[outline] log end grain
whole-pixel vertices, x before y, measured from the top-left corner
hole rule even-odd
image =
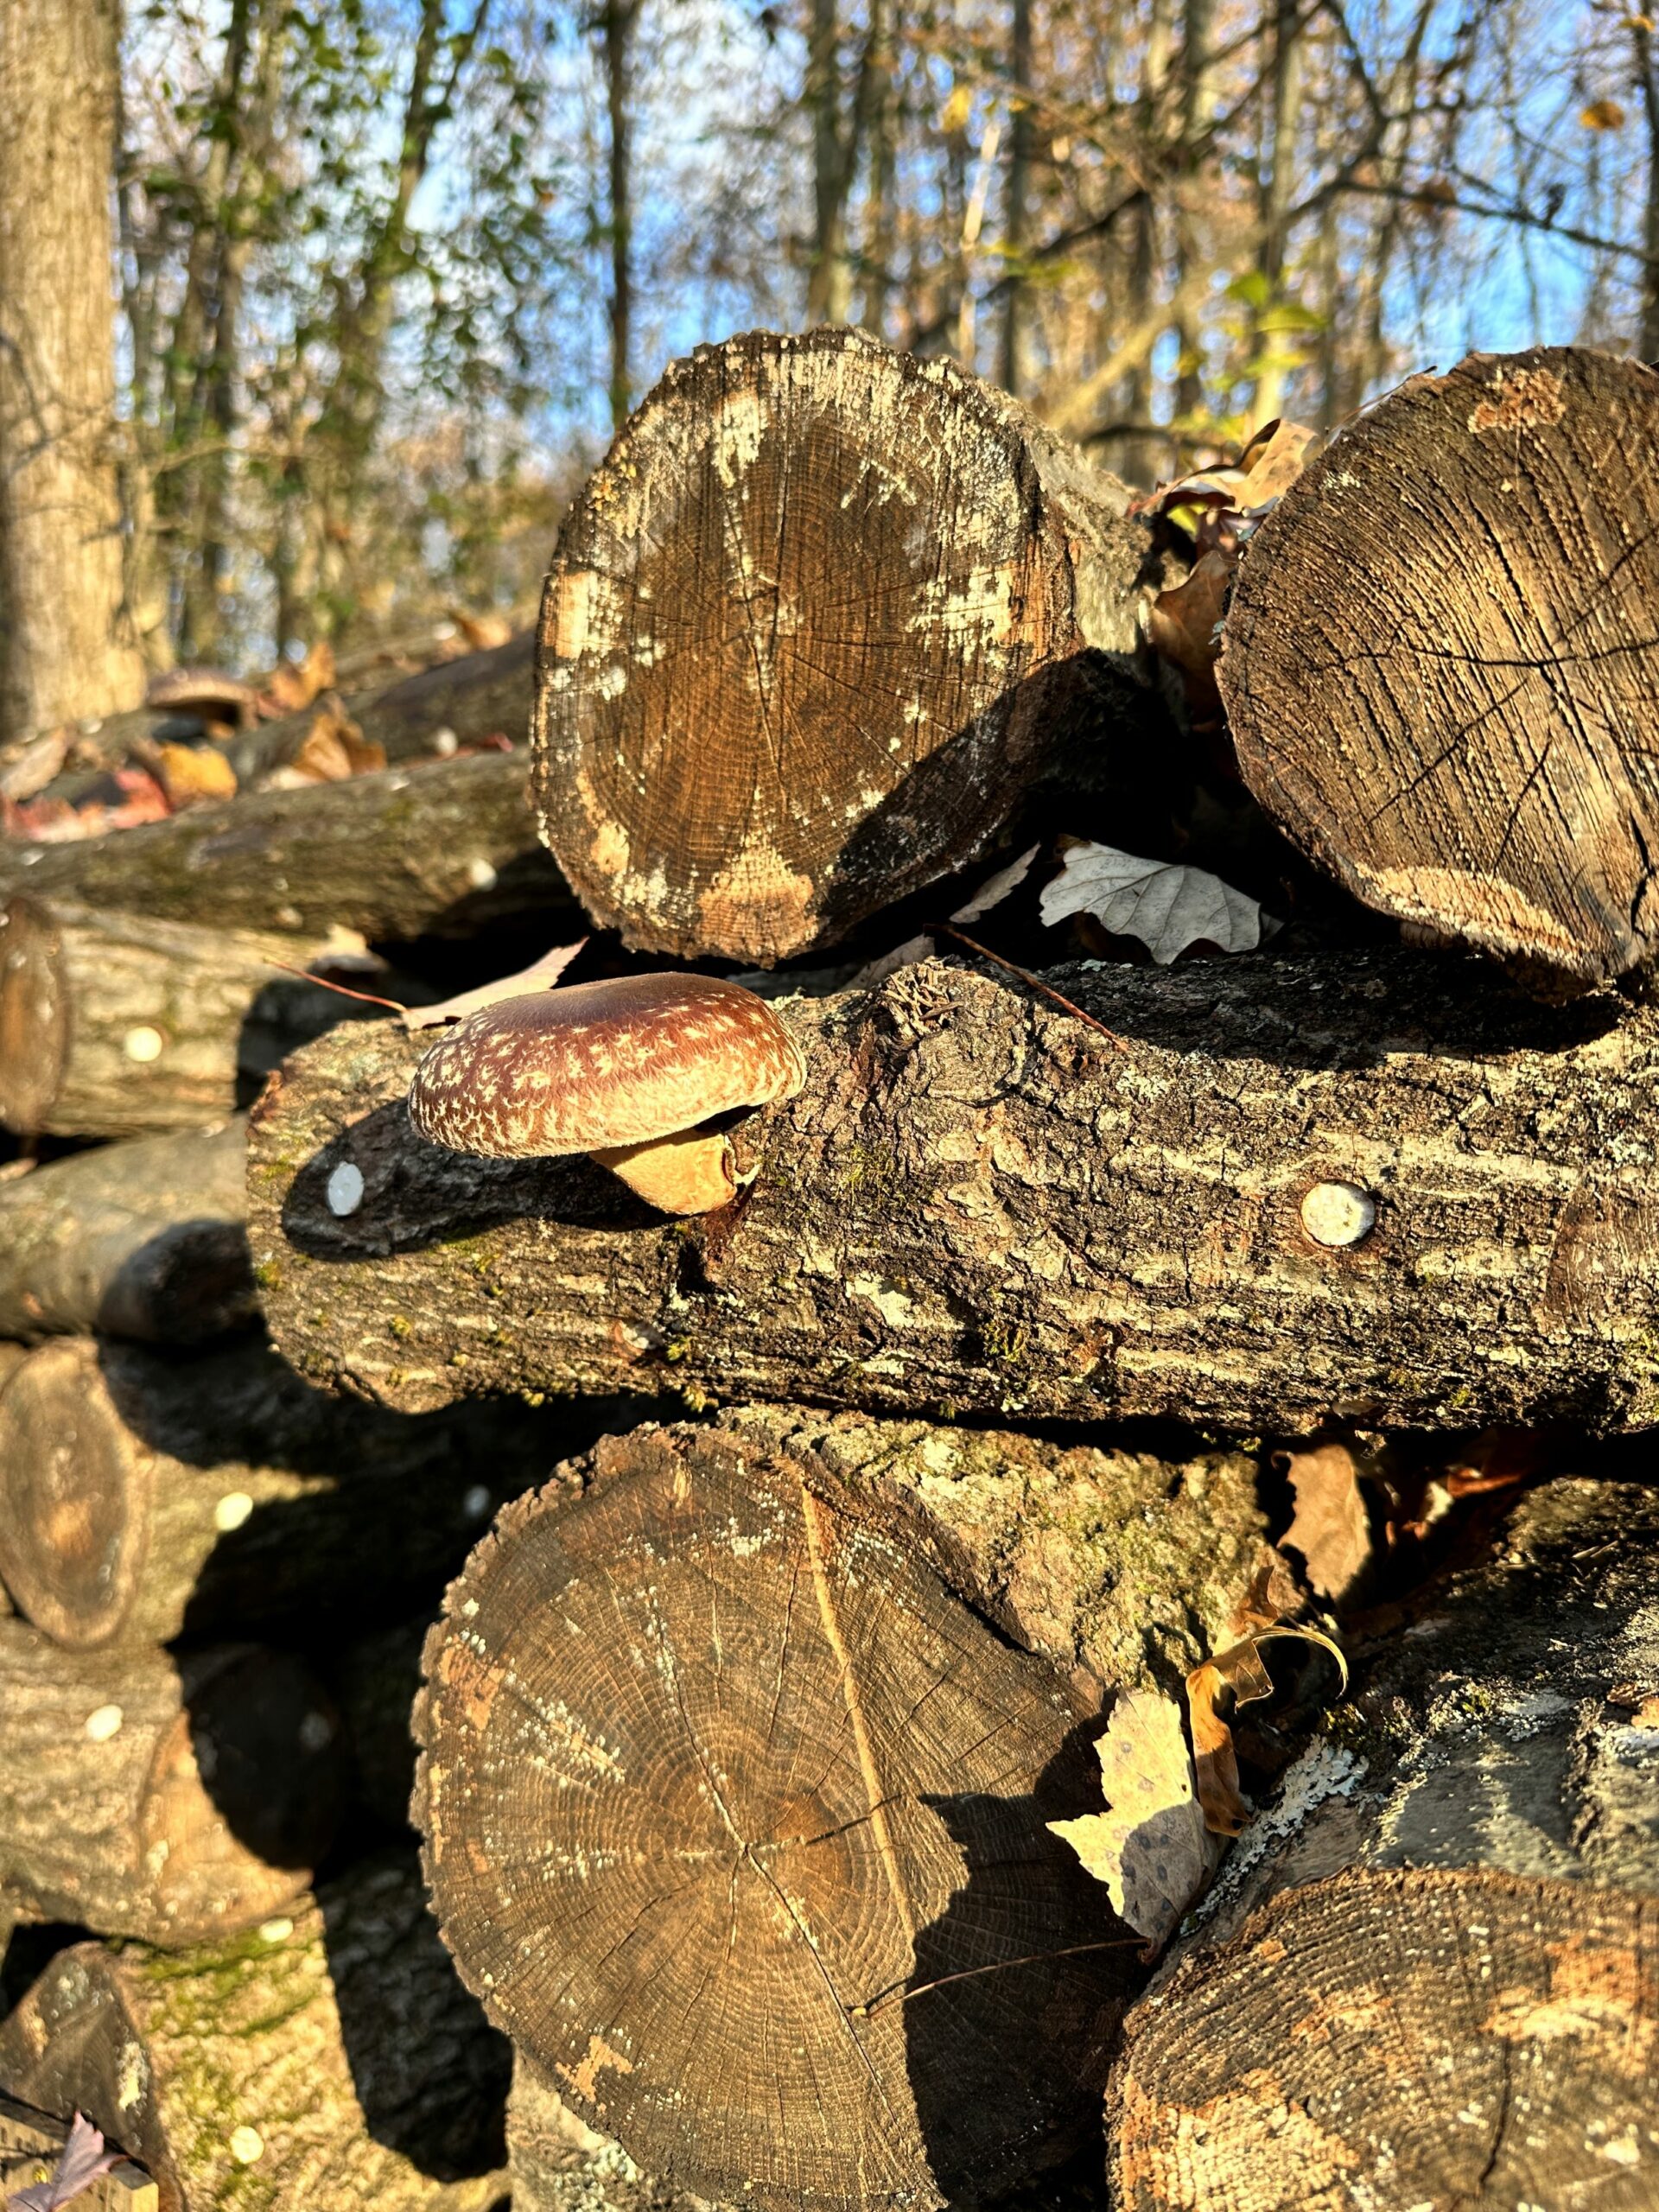
[[[35,1133],[44,1128],[57,1094],[68,1051],[68,994],[59,934],[48,911],[36,900],[18,895],[0,905],[0,1124],[19,1133]]]
[[[1130,2012],[1108,2101],[1113,2202],[1127,2212],[1294,2212],[1372,2200],[1390,2206],[1593,2205],[1611,2212],[1643,2212],[1654,2203],[1659,2148],[1654,2126],[1653,2071],[1659,2039],[1659,1899],[1574,1884],[1465,1869],[1351,1872],[1285,1892],[1219,1950],[1187,1961]]]
[[[592,915],[632,945],[690,957],[715,953],[765,965],[834,939],[866,914],[975,859],[1039,764],[1062,717],[1047,673],[1088,688],[1090,645],[1133,646],[1141,543],[1122,524],[1123,488],[1059,454],[1034,422],[950,361],[899,355],[856,330],[822,328],[795,338],[751,333],[677,363],[639,410],[569,516],[542,606],[532,731],[542,834]]]
[[[691,1430],[656,1432],[600,1447],[593,1490],[574,1503],[565,1485],[510,1506],[459,1580],[428,1643],[416,1806],[439,1923],[468,1983],[560,2095],[652,2173],[701,2195],[779,2207],[931,2206],[989,2196],[1075,2145],[1090,2126],[1129,1971],[1122,1948],[1062,1955],[1124,1932],[1044,1823],[1098,1803],[1088,1724],[1057,1670],[1001,1642],[915,1558],[755,1444]]]
[[[1643,462],[1659,435],[1659,373],[1638,362],[1576,348],[1541,348],[1510,356],[1472,354],[1446,375],[1414,378],[1333,442],[1250,539],[1229,613],[1219,677],[1241,766],[1250,788],[1294,837],[1370,906],[1570,987],[1591,986],[1649,962],[1659,945],[1659,798],[1645,738],[1659,674],[1652,611],[1659,588],[1659,483]]]

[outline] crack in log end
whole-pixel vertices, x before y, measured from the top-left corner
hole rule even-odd
[[[647,2171],[709,2196],[793,2212],[919,2212],[1016,2179],[1097,2111],[1103,2044],[1128,1969],[1120,1960],[1052,1955],[1097,1935],[1099,1898],[1040,1825],[1072,1754],[1077,1713],[1056,1671],[999,1639],[906,1548],[814,1492],[766,1437],[688,1427],[610,1439],[579,1504],[563,1486],[512,1509],[454,1586],[427,1655],[421,1818],[436,1912],[464,1977],[531,2062]],[[871,1993],[1001,1960],[1018,1970],[860,2015]],[[473,1655],[504,1675],[511,1694],[477,1698]],[[604,1777],[575,1755],[578,1742],[604,1743],[619,1772]]]

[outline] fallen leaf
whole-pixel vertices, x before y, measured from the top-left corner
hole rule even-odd
[[[849,979],[847,988],[850,989],[873,988],[901,969],[937,957],[937,944],[931,935],[921,934],[906,941],[887,953],[868,963]]]
[[[1271,1697],[1274,1687],[1261,1656],[1261,1644],[1275,1638],[1297,1638],[1328,1651],[1337,1661],[1344,1692],[1348,1679],[1345,1658],[1334,1642],[1318,1630],[1281,1623],[1255,1631],[1223,1653],[1191,1671],[1185,1682],[1196,1774],[1196,1793],[1206,1826],[1214,1834],[1236,1836],[1248,1823],[1252,1809],[1242,1792],[1231,1730],[1218,1711],[1223,1696],[1230,1693],[1235,1707]]]
[[[1320,434],[1308,427],[1281,420],[1268,424],[1257,433],[1240,461],[1246,475],[1241,508],[1246,515],[1258,514],[1289,489],[1300,476]]]
[[[524,969],[460,994],[437,1004],[404,1009],[403,1017],[407,1029],[416,1031],[461,1019],[486,1006],[552,988],[588,941],[586,938],[569,944],[552,948]]]
[[[1285,1454],[1285,1469],[1295,1502],[1295,1510],[1283,1541],[1303,1558],[1309,1585],[1318,1596],[1334,1604],[1342,1604],[1357,1589],[1371,1560],[1373,1549],[1370,1516],[1355,1455],[1346,1444],[1335,1440],[1313,1449]]]
[[[345,780],[357,774],[383,770],[387,765],[384,747],[365,740],[359,727],[345,711],[338,698],[332,695],[322,702],[289,767],[289,777],[300,782]]]
[[[158,773],[168,800],[175,810],[199,802],[219,801],[234,797],[238,787],[235,771],[226,756],[212,746],[196,747],[167,741],[157,747]]]
[[[327,639],[315,641],[299,663],[283,661],[273,671],[264,684],[256,703],[260,712],[272,718],[302,711],[336,682],[336,664],[332,646]]]
[[[1236,552],[1216,548],[1203,553],[1181,586],[1160,593],[1147,616],[1147,634],[1155,650],[1180,672],[1187,705],[1196,727],[1212,727],[1223,719],[1223,708],[1214,673],[1221,648],[1218,636],[1227,592],[1237,563]]]
[[[1137,857],[1102,844],[1084,841],[1066,849],[1061,872],[1042,892],[1039,907],[1042,921],[1051,925],[1073,914],[1087,912],[1114,934],[1133,936],[1147,945],[1156,964],[1169,964],[1191,944],[1207,941],[1224,952],[1253,950],[1262,942],[1263,918],[1260,906],[1205,869]]]
[[[1114,1908],[1127,1924],[1148,1939],[1147,1958],[1156,1954],[1214,1872],[1220,1858],[1197,1802],[1193,1769],[1177,1705],[1156,1692],[1133,1692],[1119,1698],[1096,1746],[1107,1807],[1104,1812],[1046,1824],[1075,1850],[1086,1871],[1106,1885]]]
[[[963,925],[978,919],[1012,893],[1025,880],[1041,846],[1035,843],[1015,860],[988,879],[964,906],[951,912],[950,920]]]
[[[67,2138],[53,2173],[45,2181],[14,2193],[8,2200],[10,2212],[59,2212],[59,2209],[69,2206],[98,2180],[124,2162],[122,2154],[105,2152],[104,2137],[77,2109]]]
[[[1236,1638],[1279,1624],[1299,1610],[1303,1599],[1289,1566],[1277,1549],[1262,1539],[1259,1562],[1246,1593],[1236,1609],[1230,1625]]]
[[[468,646],[474,651],[489,650],[508,643],[513,633],[513,625],[506,616],[493,612],[474,617],[454,609],[452,618]]]

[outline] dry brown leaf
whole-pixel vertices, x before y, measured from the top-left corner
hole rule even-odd
[[[513,625],[506,616],[493,612],[473,617],[454,609],[452,618],[468,646],[474,651],[486,651],[508,643],[513,633]]]
[[[365,740],[359,727],[347,715],[337,697],[332,696],[321,705],[289,767],[293,778],[302,782],[343,780],[355,775],[385,769],[387,761],[383,746]]]
[[[1000,903],[1024,881],[1041,847],[1035,843],[1016,859],[986,880],[965,905],[954,911],[949,918],[953,923],[966,924],[977,920]]]
[[[1246,474],[1240,508],[1244,513],[1255,513],[1282,495],[1300,476],[1319,435],[1314,429],[1291,422],[1275,421],[1258,431],[1240,462]]]
[[[406,1028],[414,1031],[461,1019],[480,1008],[508,999],[551,988],[588,940],[585,938],[572,944],[554,947],[520,971],[467,991],[434,1005],[403,1009]]]
[[[1276,1548],[1262,1541],[1260,1547],[1261,1556],[1248,1590],[1235,1611],[1230,1625],[1236,1639],[1280,1623],[1299,1611],[1303,1599],[1289,1566]]]
[[[1211,944],[1223,953],[1255,950],[1262,939],[1264,918],[1260,905],[1205,869],[1133,855],[1099,843],[1080,840],[1065,847],[1061,872],[1044,888],[1039,899],[1039,918],[1050,927],[1074,914],[1089,913],[1112,934],[1134,937],[1147,946],[1155,964],[1169,964],[1193,944]]]
[[[1309,1585],[1317,1595],[1333,1604],[1341,1604],[1357,1591],[1371,1561],[1373,1548],[1370,1517],[1354,1452],[1346,1444],[1335,1440],[1309,1450],[1286,1454],[1286,1471],[1296,1506],[1283,1541],[1302,1555]]]
[[[1192,1670],[1185,1681],[1196,1772],[1196,1793],[1207,1827],[1214,1834],[1237,1835],[1251,1818],[1251,1807],[1243,1796],[1231,1731],[1218,1709],[1223,1697],[1230,1692],[1235,1707],[1271,1697],[1274,1687],[1261,1656],[1261,1644],[1274,1638],[1296,1638],[1329,1651],[1337,1662],[1344,1691],[1348,1678],[1345,1658],[1332,1639],[1315,1629],[1281,1623],[1255,1631],[1226,1651]]]
[[[936,957],[938,949],[932,935],[923,933],[906,940],[887,953],[867,963],[849,980],[848,989],[873,989],[901,969]]]
[[[1161,1947],[1214,1872],[1220,1858],[1197,1802],[1192,1766],[1177,1705],[1157,1692],[1136,1692],[1120,1696],[1096,1746],[1107,1810],[1047,1826],[1075,1849],[1086,1871],[1106,1885],[1114,1908],[1127,1924],[1148,1939],[1147,1957]]]
[[[157,772],[168,800],[175,810],[195,804],[221,801],[234,797],[238,785],[234,769],[226,756],[212,746],[196,747],[167,741],[157,747]]]
[[[273,717],[302,711],[333,685],[336,679],[336,664],[332,645],[326,640],[318,640],[308,649],[301,663],[282,662],[266,680],[257,702],[261,712]]]
[[[1220,646],[1216,633],[1223,617],[1227,591],[1236,564],[1236,554],[1214,549],[1203,554],[1183,584],[1159,594],[1148,615],[1148,634],[1155,650],[1181,672],[1187,704],[1196,723],[1205,727],[1220,721],[1223,709],[1214,673]]]

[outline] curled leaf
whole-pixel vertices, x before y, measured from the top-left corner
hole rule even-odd
[[[1310,1586],[1322,1599],[1338,1605],[1357,1588],[1370,1562],[1373,1549],[1369,1512],[1353,1451],[1339,1440],[1286,1455],[1286,1471],[1296,1506],[1283,1541],[1302,1555]]]
[[[1215,1870],[1219,1855],[1197,1802],[1192,1766],[1176,1703],[1156,1692],[1135,1692],[1122,1696],[1114,1706],[1106,1730],[1096,1743],[1107,1810],[1048,1826],[1076,1851],[1086,1871],[1106,1885],[1114,1908],[1127,1924],[1148,1939],[1147,1957],[1155,1955]]]
[[[588,941],[585,938],[572,944],[552,948],[524,969],[463,992],[434,1005],[404,1008],[404,1023],[412,1032],[460,1020],[481,1008],[510,998],[528,995],[553,987]]]
[[[1295,1638],[1328,1650],[1338,1664],[1344,1692],[1349,1681],[1345,1658],[1332,1639],[1316,1629],[1281,1623],[1255,1630],[1231,1648],[1191,1671],[1185,1683],[1194,1754],[1197,1796],[1207,1827],[1214,1834],[1236,1836],[1249,1821],[1252,1809],[1242,1792],[1232,1732],[1218,1709],[1224,1695],[1230,1692],[1235,1707],[1271,1697],[1274,1688],[1261,1656],[1260,1645],[1274,1638]]]
[[[1025,880],[1041,846],[1034,844],[1009,864],[992,875],[983,883],[965,905],[951,912],[950,920],[964,925],[978,919],[1012,893]]]
[[[60,2212],[60,2208],[68,2207],[97,2181],[124,2162],[121,2153],[105,2152],[104,2135],[77,2110],[56,2166],[46,2180],[15,2193],[8,2199],[10,2212]]]

